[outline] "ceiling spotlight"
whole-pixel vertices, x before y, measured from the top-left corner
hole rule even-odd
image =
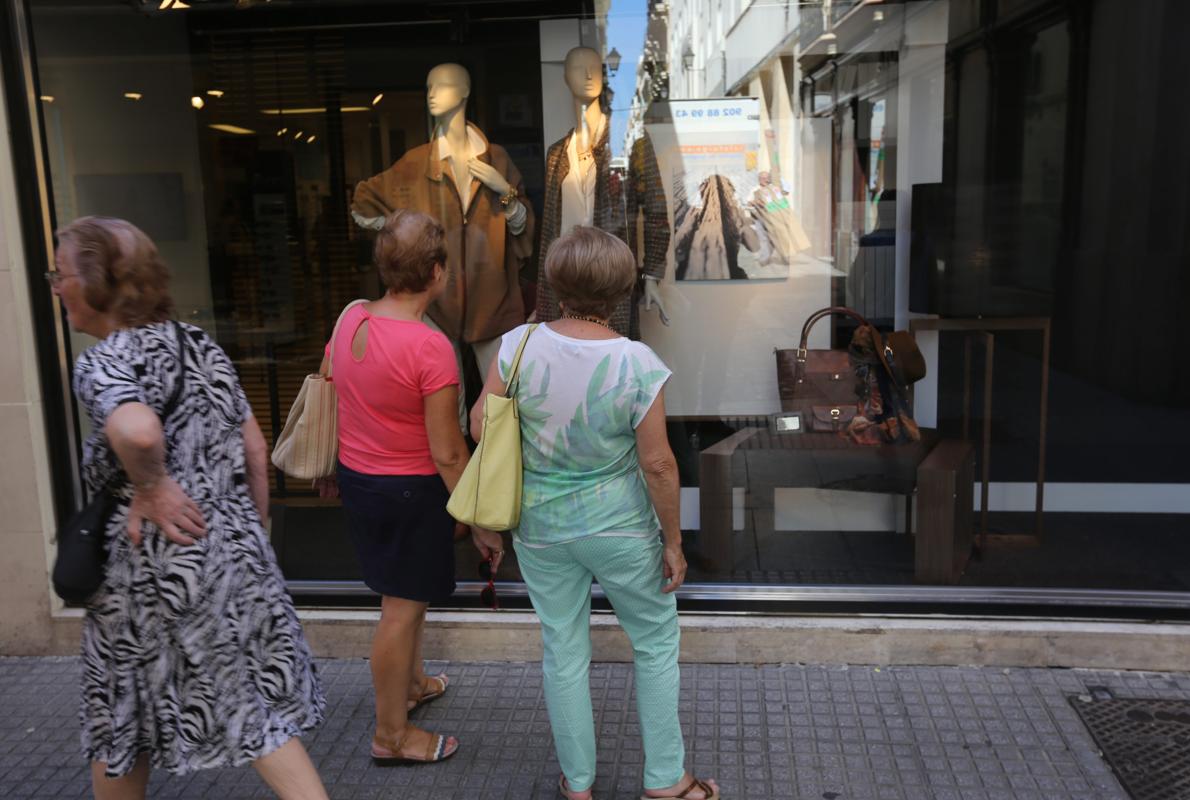
[[[41,95],[40,100],[47,103],[53,103],[55,99],[53,95]]]
[[[201,110],[204,106],[205,102],[202,97],[196,95],[191,98],[191,106],[197,110]]]
[[[315,114],[325,114],[329,110],[325,107],[296,107],[292,108],[270,108],[260,109],[262,114],[273,116],[304,115]],[[366,112],[371,110],[371,106],[343,106],[337,109],[340,113],[361,112]]]
[[[372,106],[376,106],[383,98],[383,93],[378,93],[371,102]]]
[[[316,139],[316,135],[311,135],[306,139],[306,143],[309,144],[313,143]]]
[[[215,89],[211,89],[206,91],[206,95],[211,96],[217,98],[221,98],[224,94],[224,90]]]
[[[284,135],[288,132],[288,128],[287,127],[283,127],[278,130],[276,134],[279,137]]]
[[[224,132],[241,135],[250,135],[256,132],[253,130],[234,125],[220,123],[208,125],[212,129]]]
[[[305,132],[298,130],[294,137],[295,140],[300,140]]]
[[[126,92],[122,95],[126,98],[134,101],[138,101],[142,99],[143,94],[138,92]]]

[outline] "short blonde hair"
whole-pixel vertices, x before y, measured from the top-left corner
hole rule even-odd
[[[621,240],[608,232],[589,226],[577,226],[553,242],[547,253],[545,264],[546,278],[561,304],[571,313],[609,318],[618,305],[629,296],[636,282],[637,272],[635,258],[628,246]]]
[[[375,241],[373,255],[381,280],[389,290],[398,293],[420,293],[428,288],[433,279],[435,265],[445,266],[447,256],[443,226],[426,213],[399,209],[388,216]]]
[[[74,249],[73,260],[83,287],[83,300],[96,311],[110,314],[120,325],[134,327],[168,320],[174,312],[174,303],[169,291],[169,272],[152,240],[139,228],[124,219],[96,216],[86,216],[73,221],[56,232],[59,243],[69,243]]]

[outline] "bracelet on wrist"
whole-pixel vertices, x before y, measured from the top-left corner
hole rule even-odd
[[[510,186],[509,190],[499,198],[501,205],[504,209],[508,209],[515,200],[516,202],[518,195],[516,188]]]

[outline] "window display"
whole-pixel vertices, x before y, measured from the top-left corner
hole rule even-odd
[[[125,215],[156,239],[171,269],[181,318],[209,330],[231,356],[270,446],[345,303],[380,295],[370,244],[385,216],[404,208],[429,213],[446,228],[448,287],[427,316],[454,344],[462,382],[461,425],[505,333],[531,320],[548,325],[561,315],[543,268],[550,245],[575,225],[593,225],[628,243],[640,281],[610,321],[618,334],[646,343],[673,373],[664,387],[669,433],[682,478],[682,521],[692,585],[725,596],[751,585],[896,587],[911,598],[915,581],[956,582],[965,586],[1190,591],[1190,540],[1186,536],[1190,397],[1173,369],[1185,339],[1167,329],[1183,284],[1185,186],[1175,181],[1181,149],[1161,146],[1161,168],[1130,153],[1157,131],[1179,131],[1182,111],[1146,101],[1114,139],[1111,110],[1176,86],[1144,57],[1122,78],[1109,73],[1108,31],[1167,42],[1158,15],[1135,19],[1122,0],[1089,0],[1080,11],[1059,0],[1036,0],[1027,12],[988,0],[926,0],[805,4],[683,0],[384,2],[196,3],[164,9],[109,0],[66,12],[53,0],[29,0],[49,193],[58,224],[83,214]],[[352,598],[361,585],[338,505],[278,472],[273,475],[273,542],[293,586]],[[466,605],[477,563],[461,546],[457,566]],[[994,349],[941,333],[959,322],[977,338],[996,328]],[[948,522],[923,518],[922,480]],[[77,353],[90,342],[62,332],[62,349]],[[921,568],[922,531],[928,532],[931,567]],[[950,496],[971,497],[972,509],[948,507]],[[518,578],[513,559],[498,579]]]

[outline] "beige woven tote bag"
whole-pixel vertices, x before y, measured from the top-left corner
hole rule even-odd
[[[331,338],[328,375],[317,373],[307,375],[289,412],[284,428],[276,440],[271,459],[274,466],[293,478],[312,480],[332,475],[336,468],[338,451],[337,420],[337,396],[333,383],[333,361],[335,337],[344,316],[351,308],[368,300],[360,299],[351,302],[344,308],[336,322]]]

